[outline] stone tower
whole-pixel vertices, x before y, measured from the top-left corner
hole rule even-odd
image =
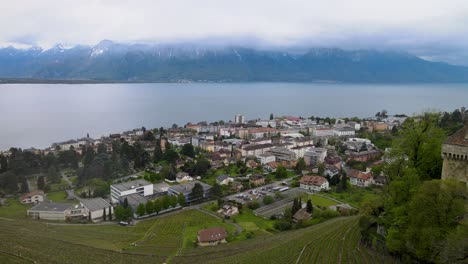
[[[466,118],[464,127],[451,136],[443,143],[442,148],[443,167],[442,172],[442,179],[454,179],[463,182],[468,185],[468,121]]]

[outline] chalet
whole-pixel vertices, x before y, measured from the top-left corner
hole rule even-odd
[[[220,227],[214,227],[216,228],[203,229],[199,231],[197,235],[198,243],[199,246],[208,246],[217,245],[223,243],[227,243],[226,239],[227,237],[227,233],[225,229]]]
[[[307,212],[307,209],[305,208],[301,208],[293,215],[292,219],[294,223],[303,222],[309,220],[311,218],[311,214]]]
[[[229,218],[239,213],[239,211],[237,207],[235,206],[229,205],[225,205],[217,211],[217,213],[222,215],[226,218]]]
[[[220,185],[228,185],[229,183],[234,181],[234,178],[231,177],[227,175],[222,174],[224,175],[220,175],[216,177],[216,182]]]
[[[24,204],[28,204],[32,203],[36,204],[44,201],[44,192],[40,190],[35,191],[31,192],[30,192],[21,196],[20,198],[20,202]]]
[[[189,181],[193,181],[194,180],[191,176],[190,177],[188,173],[184,172],[178,172],[176,175],[176,181],[179,183],[181,183]]]
[[[349,174],[350,184],[353,185],[361,187],[367,187],[373,184],[374,183],[373,176],[372,172],[362,172],[358,170],[352,169],[349,172]]]
[[[251,185],[258,186],[265,184],[265,177],[263,175],[258,174],[250,176],[249,181]]]
[[[317,192],[324,190],[328,190],[329,188],[329,184],[326,178],[325,178],[321,176],[314,176],[306,175],[301,178],[299,182],[300,184],[300,188],[306,190]]]

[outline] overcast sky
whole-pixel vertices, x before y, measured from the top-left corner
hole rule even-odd
[[[0,46],[12,45],[18,46],[36,45],[48,48],[58,43],[66,45],[84,44],[93,45],[104,39],[120,42],[143,42],[156,43],[193,42],[242,45],[250,45],[256,47],[292,48],[297,47],[334,47],[350,49],[360,49],[364,48],[401,50],[406,51],[427,59],[445,61],[452,63],[468,65],[468,0],[390,0],[386,1],[374,0],[286,0],[211,0],[169,0],[165,1],[147,0],[2,0],[0,7]]]

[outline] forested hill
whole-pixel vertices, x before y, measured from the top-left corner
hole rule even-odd
[[[39,48],[17,49],[11,47],[0,49],[0,81],[7,79],[54,80],[81,80],[131,82],[170,82],[193,81],[234,82],[309,82],[313,81],[356,82],[468,82],[468,67],[456,66],[444,63],[430,62],[409,54],[400,52],[385,52],[368,50],[348,51],[337,49],[313,49],[301,54],[278,51],[269,51],[238,47],[205,47],[193,45],[146,45],[136,44],[130,45],[114,43],[110,41],[103,41],[95,46],[76,46],[72,48],[65,48],[59,45],[47,50]]]

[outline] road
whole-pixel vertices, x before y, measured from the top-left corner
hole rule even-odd
[[[73,190],[74,186],[73,183],[72,183],[63,171],[61,171],[62,178],[67,182],[71,190],[72,188]]]

